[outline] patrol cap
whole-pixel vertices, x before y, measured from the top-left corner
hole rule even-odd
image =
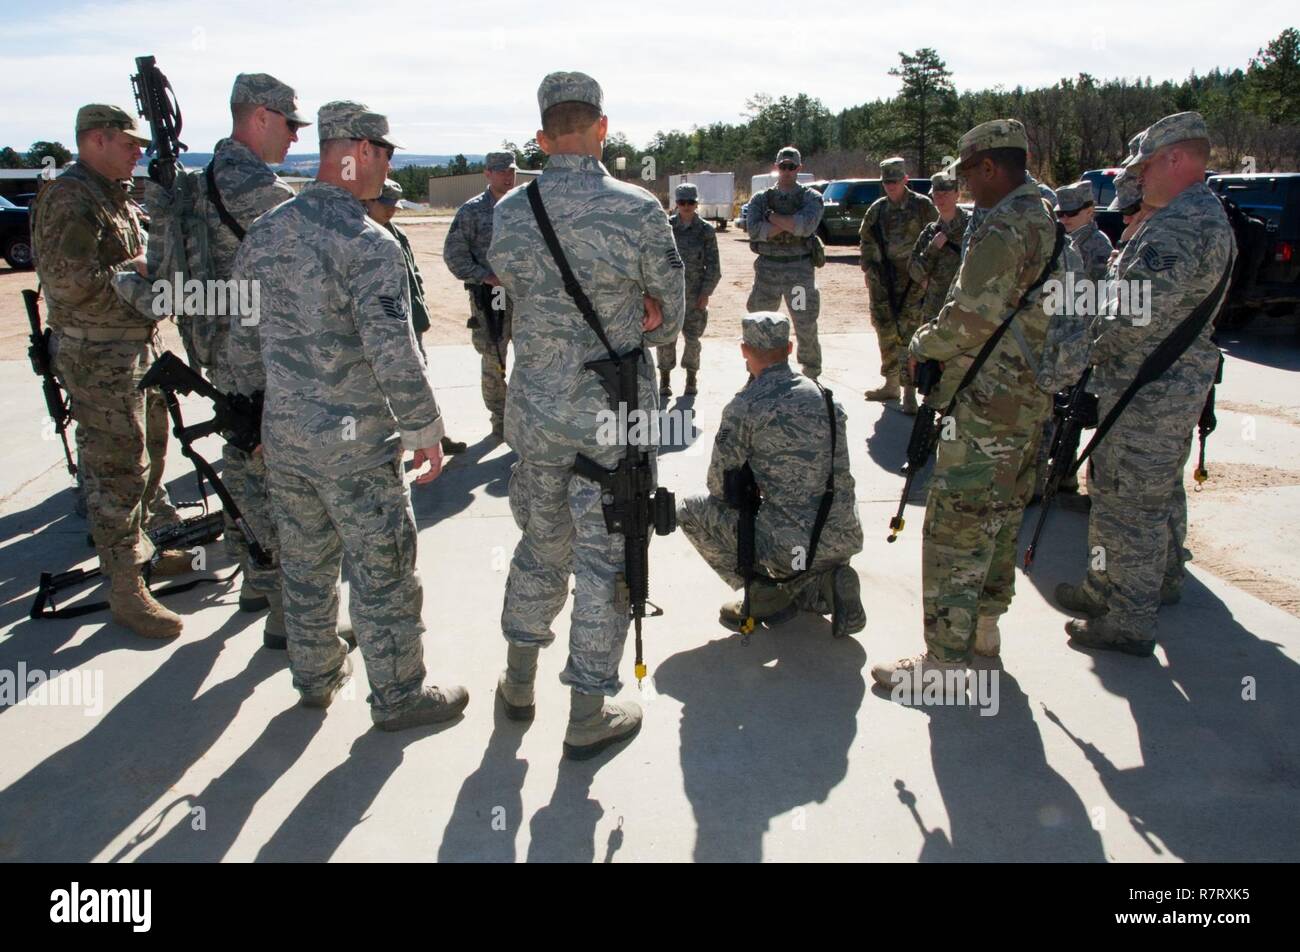
[[[882,182],[902,182],[907,176],[904,158],[895,156],[880,161],[881,176]]]
[[[603,113],[603,90],[595,79],[584,73],[559,71],[551,73],[544,77],[539,86],[537,95],[540,112],[543,117],[548,109],[556,105],[567,102],[580,102],[592,105]]]
[[[933,174],[930,179],[932,192],[944,192],[957,190],[957,183],[955,178],[943,171]]]
[[[384,115],[371,111],[367,105],[350,101],[333,101],[321,106],[318,115],[318,131],[320,142],[335,139],[368,139],[396,148],[405,148],[390,137],[388,121]]]
[[[1028,151],[1027,136],[1023,124],[1016,119],[996,119],[979,124],[961,136],[957,144],[958,155],[954,163],[959,166],[981,152],[1001,148],[1013,148]]]
[[[782,162],[793,162],[797,165],[802,165],[801,155],[798,149],[792,146],[788,146],[780,149],[777,154],[775,161],[778,165]]]
[[[385,179],[378,201],[386,205],[396,205],[403,195],[403,190],[400,184],[392,179]]]
[[[290,121],[305,126],[312,123],[298,112],[298,104],[295,90],[269,74],[261,73],[241,73],[236,76],[232,89],[230,101],[231,105],[244,104],[259,105],[281,114]]]
[[[1138,153],[1142,140],[1145,136],[1146,130],[1144,129],[1133,136],[1128,143],[1128,156],[1133,156]]]
[[[497,172],[518,168],[514,153],[505,151],[487,152],[484,164],[486,171]]]
[[[674,194],[675,201],[683,201],[698,202],[698,187],[693,183],[681,183],[676,187]]]
[[[758,350],[771,350],[784,347],[789,343],[790,324],[788,318],[778,312],[755,312],[746,315],[742,320],[742,339],[745,344]]]
[[[150,137],[141,133],[134,117],[118,106],[105,104],[88,104],[79,109],[76,116],[75,132],[79,134],[86,131],[111,128],[125,132],[128,136],[143,145],[148,145],[152,142]]]
[[[1142,196],[1142,187],[1138,177],[1125,168],[1115,176],[1114,181],[1116,192],[1115,196],[1107,210],[1120,211],[1140,204]]]
[[[1142,136],[1135,154],[1125,161],[1125,167],[1145,163],[1162,147],[1187,140],[1209,140],[1209,133],[1204,119],[1198,112],[1188,111],[1167,116],[1152,124]]]
[[[1094,197],[1092,184],[1086,180],[1056,189],[1056,211],[1071,214],[1094,202]]]

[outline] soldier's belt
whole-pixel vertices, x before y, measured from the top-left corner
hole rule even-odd
[[[808,260],[812,258],[812,253],[788,256],[784,255],[777,255],[758,253],[759,257],[781,262],[792,261]]]
[[[157,327],[103,328],[82,328],[61,326],[56,329],[59,334],[68,338],[96,342],[135,341],[147,341],[153,338],[157,331]]]

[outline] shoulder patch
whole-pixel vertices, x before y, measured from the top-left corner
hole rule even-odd
[[[715,440],[715,444],[723,444],[727,443],[731,435],[731,428],[728,424],[720,427],[716,435]]]
[[[1143,263],[1150,271],[1159,272],[1170,269],[1177,264],[1178,258],[1177,254],[1161,254],[1153,245],[1149,244],[1144,247],[1140,256]]]
[[[405,321],[407,319],[403,302],[399,299],[381,295],[379,299],[380,306],[386,316],[395,320]]]
[[[671,246],[666,252],[666,256],[671,268],[679,270],[683,268],[683,262],[676,248]]]

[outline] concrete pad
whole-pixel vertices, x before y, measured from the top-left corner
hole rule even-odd
[[[170,600],[186,617],[186,632],[173,644],[143,642],[98,615],[62,622],[26,618],[38,573],[92,565],[56,442],[42,439],[40,391],[25,362],[0,363],[0,453],[8,464],[0,477],[0,671],[70,672],[25,703],[0,708],[0,859],[11,860],[928,860],[1295,860],[1300,854],[1295,808],[1300,775],[1293,729],[1300,715],[1300,619],[1194,565],[1183,602],[1162,612],[1155,659],[1092,655],[1067,646],[1063,614],[1047,600],[1056,582],[1082,574],[1087,521],[1078,514],[1054,512],[1032,577],[1024,578],[1003,628],[1004,650],[992,717],[973,707],[905,707],[870,687],[869,664],[920,650],[920,491],[898,543],[884,543],[911,418],[861,399],[877,361],[872,334],[824,337],[825,382],[845,406],[866,549],[856,560],[870,624],[857,638],[833,640],[826,620],[807,615],[743,641],[717,625],[717,606],[732,595],[678,533],[651,545],[651,599],[666,611],[644,624],[650,678],[638,689],[626,654],[624,694],[646,705],[646,727],[628,747],[581,765],[560,760],[568,693],[560,684],[568,610],[556,621],[557,644],[541,655],[537,721],[525,726],[505,720],[491,695],[505,655],[498,621],[509,558],[518,535],[506,498],[511,453],[481,440],[489,425],[478,394],[478,358],[468,346],[431,348],[432,375],[453,436],[472,444],[432,486],[416,488],[430,679],[467,684],[472,698],[463,720],[436,730],[389,735],[371,731],[362,670],[326,714],[298,708],[283,656],[260,648],[261,616],[237,612],[237,583],[204,586]],[[661,456],[661,482],[680,493],[700,491],[722,405],[745,379],[734,342],[705,341],[700,396],[670,406],[694,409],[700,439]],[[1294,352],[1263,336],[1237,335],[1220,400],[1297,411]],[[1285,561],[1296,494],[1285,487],[1261,494],[1232,490],[1205,524],[1234,535],[1270,564]],[[1267,437],[1245,440],[1232,410],[1212,442],[1215,472],[1248,465],[1300,470],[1292,426],[1274,414]],[[167,472],[174,498],[194,498],[188,463],[173,451]],[[208,567],[225,576],[231,567],[217,544]],[[200,402],[186,402],[194,420],[207,416]],[[218,459],[216,439],[201,448]]]

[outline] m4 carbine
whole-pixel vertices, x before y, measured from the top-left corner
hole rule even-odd
[[[893,543],[906,524],[903,515],[913,482],[918,472],[923,468],[933,452],[938,438],[938,410],[923,399],[914,420],[908,443],[906,461],[902,469],[905,480],[898,509],[889,522],[890,533],[886,541]],[[927,397],[938,383],[942,374],[941,366],[937,361],[928,360],[918,364],[916,374],[916,388],[923,398]]]
[[[1023,567],[1026,573],[1030,571],[1036,552],[1036,547],[1051,507],[1065,477],[1073,471],[1082,430],[1097,424],[1097,398],[1086,391],[1093,367],[1089,366],[1078,382],[1068,390],[1055,395],[1054,406],[1055,425],[1050,451],[1050,464],[1041,497],[1040,511],[1032,538],[1024,554]]]
[[[189,147],[179,140],[183,124],[181,112],[170,82],[157,66],[154,56],[142,56],[135,59],[138,72],[131,78],[138,113],[150,124],[152,141],[145,153],[151,157],[148,167],[149,178],[164,188],[171,189],[174,182],[180,154]]]
[[[38,303],[38,292],[25,288],[22,293],[31,329],[28,353],[34,373],[42,378],[42,387],[48,414],[62,442],[68,473],[76,478],[77,470],[70,449],[67,432],[71,417],[70,400],[65,399],[62,388],[53,371],[49,345],[51,333],[49,328],[42,329]]]

